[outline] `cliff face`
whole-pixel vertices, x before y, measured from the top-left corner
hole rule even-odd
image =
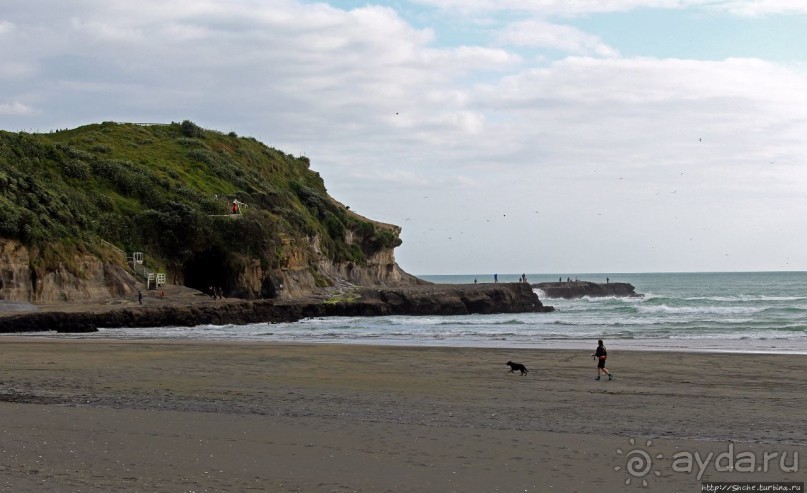
[[[33,297],[33,289],[30,268],[30,256],[27,248],[17,241],[0,239],[0,299],[12,301],[31,301]]]
[[[46,271],[39,271],[31,267],[32,253],[24,245],[14,240],[0,239],[0,299],[4,300],[45,304],[84,301],[98,301],[127,296],[134,296],[137,290],[135,281],[131,275],[118,265],[103,261],[88,254],[76,257],[72,268],[68,270],[65,265],[60,264],[54,269]]]
[[[368,257],[366,263],[360,264],[349,262],[337,263],[325,257],[314,247],[311,252],[295,251],[290,255],[282,268],[264,270],[256,259],[243,258],[242,267],[230,273],[228,279],[224,282],[228,287],[228,292],[232,295],[247,299],[272,299],[291,300],[309,296],[314,296],[328,292],[333,286],[346,283],[361,286],[393,287],[428,283],[405,272],[396,263],[393,249],[384,249]],[[319,243],[314,239],[312,245]]]
[[[396,262],[393,248],[383,248],[367,256],[363,263],[347,262],[333,262],[321,250],[319,237],[315,237],[303,248],[294,248],[287,244],[284,249],[287,253],[282,267],[275,269],[262,269],[259,260],[244,258],[241,268],[232,273],[232,292],[239,297],[250,299],[270,298],[288,300],[324,294],[336,285],[345,284],[364,286],[392,287],[429,284],[403,271]],[[349,233],[345,239],[347,244],[361,247],[366,239],[354,233]],[[396,236],[400,230],[394,229]]]
[[[224,288],[227,296],[248,299],[270,299],[289,300],[324,294],[335,285],[346,283],[361,286],[391,287],[429,284],[403,271],[396,263],[393,248],[382,249],[371,255],[361,264],[349,262],[337,263],[330,260],[320,252],[318,238],[313,238],[305,248],[286,247],[287,256],[281,268],[263,269],[259,260],[244,255],[237,264],[215,266],[221,274],[217,284]],[[70,269],[61,263],[54,269],[39,271],[32,267],[32,261],[37,255],[16,240],[0,239],[0,300],[41,304],[100,301],[123,297],[135,297],[138,289],[144,289],[143,281],[138,281],[129,270],[115,263],[106,262],[87,254],[75,257]],[[170,283],[185,284],[186,278],[191,279],[200,274],[191,270],[181,269],[167,274]],[[211,265],[190,267],[203,270]],[[358,237],[352,236],[351,241],[360,241]],[[202,286],[195,287],[204,290]]]
[[[424,284],[429,284],[403,271],[396,262],[393,248],[383,248],[367,255],[366,261],[360,264],[352,262],[336,263],[330,261],[321,256],[319,271],[329,278],[343,280],[359,286],[384,286],[391,287]],[[348,232],[344,241],[349,245],[354,245],[364,250],[369,250],[366,245],[368,239],[354,232]],[[392,225],[379,225],[391,230],[397,238],[400,233],[400,228]]]

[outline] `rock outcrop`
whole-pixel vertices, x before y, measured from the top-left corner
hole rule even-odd
[[[437,284],[375,289],[367,288],[358,288],[356,294],[360,297],[354,301],[323,303],[324,315],[453,315],[538,312],[550,312],[555,309],[550,306],[544,306],[529,285],[522,283],[501,283],[497,284]]]
[[[361,264],[350,262],[333,262],[320,251],[319,239],[315,237],[311,241],[307,251],[294,252],[293,248],[287,248],[290,253],[285,267],[264,273],[258,265],[253,264],[250,273],[244,272],[238,277],[243,281],[241,285],[252,285],[251,290],[243,295],[244,298],[261,298],[260,286],[265,286],[267,282],[273,283],[273,297],[280,300],[292,300],[326,293],[330,285],[343,282],[359,286],[374,287],[399,287],[431,284],[403,271],[396,262],[393,248],[383,248],[368,255],[366,261]],[[363,239],[352,232],[347,232],[345,240],[347,244],[361,246]],[[400,234],[400,228],[392,225],[376,223],[393,231],[396,235]],[[318,259],[315,270],[311,268],[310,263],[312,258]]]
[[[547,298],[555,298],[572,299],[586,297],[641,297],[642,295],[635,292],[634,286],[628,283],[597,283],[586,281],[572,281],[568,282],[547,282],[532,284],[532,287],[541,290]]]
[[[259,260],[243,257],[240,268],[231,268],[223,281],[226,296],[247,299],[272,299],[288,301],[327,293],[329,287],[338,282],[346,282],[354,285],[388,287],[429,284],[403,271],[396,262],[393,248],[381,249],[368,257],[367,261],[360,265],[349,262],[337,263],[330,260],[319,251],[317,238],[313,238],[309,246],[298,251],[288,246],[289,257],[284,267],[276,269],[263,269]],[[39,271],[31,266],[37,255],[18,241],[0,238],[0,301],[43,304],[89,302],[134,296],[139,288],[145,289],[142,283],[135,279],[131,270],[126,268],[122,258],[119,262],[105,261],[87,254],[73,257],[71,269],[61,264],[54,269]],[[182,271],[168,273],[169,284],[183,285],[186,280]],[[312,258],[317,260],[316,268],[311,267]],[[110,252],[110,257],[119,256],[118,252]],[[210,259],[214,262],[222,259]]]
[[[4,300],[20,302],[28,302],[32,301],[34,293],[31,276],[30,263],[30,255],[28,249],[19,242],[0,238],[0,300]]]
[[[102,260],[88,254],[78,255],[72,259],[73,267],[69,269],[61,263],[54,269],[43,271],[32,267],[32,259],[36,255],[18,241],[0,238],[0,300],[39,304],[84,302],[105,300],[119,297],[130,296],[137,292],[137,284],[131,273],[120,265]]]
[[[445,315],[539,312],[553,311],[552,306],[544,306],[529,286],[523,283],[470,285],[432,285],[377,289],[355,288],[342,300],[309,299],[286,302],[272,300],[185,304],[169,306],[114,308],[103,311],[46,311],[0,316],[0,333],[49,331],[70,332],[92,332],[98,328],[181,326],[290,322],[310,317],[336,316]]]

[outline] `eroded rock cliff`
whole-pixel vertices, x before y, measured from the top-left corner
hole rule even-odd
[[[135,279],[120,265],[104,261],[89,254],[78,255],[71,259],[70,268],[60,262],[55,268],[46,269],[34,267],[37,252],[33,252],[16,240],[0,239],[0,296],[1,300],[46,304],[68,302],[98,301],[133,295],[137,289]]]
[[[314,296],[324,296],[337,285],[388,287],[429,284],[403,271],[396,263],[393,248],[382,249],[368,256],[366,261],[360,264],[351,262],[336,263],[321,253],[318,238],[313,238],[302,248],[289,245],[283,250],[287,254],[280,268],[264,268],[258,259],[243,255],[235,262],[230,258],[211,256],[206,264],[199,262],[169,270],[167,278],[170,283],[185,285],[187,279],[207,279],[211,271],[215,273],[216,285],[223,288],[226,296],[248,299],[268,299],[291,300]],[[116,298],[133,298],[139,289],[145,289],[144,281],[138,280],[122,260],[118,262],[103,260],[87,253],[74,255],[69,266],[59,262],[55,268],[35,268],[38,252],[32,252],[18,240],[0,239],[0,300],[41,304],[50,304],[84,302],[103,302]],[[354,235],[348,240],[358,243],[362,240]],[[191,286],[205,292],[204,286]]]

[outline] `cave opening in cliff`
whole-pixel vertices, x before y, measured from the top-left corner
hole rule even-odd
[[[222,289],[226,296],[232,291],[232,274],[228,268],[229,262],[227,253],[219,248],[211,248],[195,254],[183,265],[183,275],[186,286],[209,294],[210,287],[217,287]]]

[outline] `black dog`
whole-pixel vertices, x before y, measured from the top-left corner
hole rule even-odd
[[[511,361],[507,361],[506,365],[509,365],[511,369],[508,373],[512,373],[516,371],[520,371],[521,373],[519,374],[524,375],[530,371],[525,367],[525,365],[519,363],[515,363]]]

